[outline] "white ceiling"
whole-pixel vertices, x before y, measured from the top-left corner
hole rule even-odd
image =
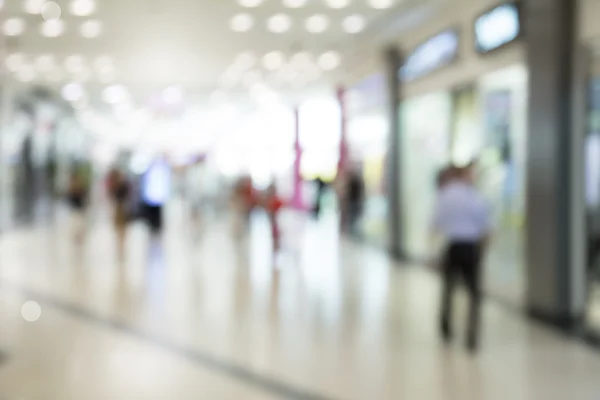
[[[319,85],[335,83],[342,80],[349,65],[358,61],[352,58],[354,53],[360,54],[357,43],[368,43],[365,39],[381,21],[389,21],[390,15],[413,7],[410,0],[396,0],[390,10],[376,10],[368,5],[369,0],[352,0],[347,8],[333,9],[327,5],[327,0],[308,0],[305,7],[291,10],[282,4],[283,0],[266,0],[257,8],[244,8],[235,0],[96,0],[97,10],[91,17],[76,17],[69,14],[69,0],[55,0],[61,7],[66,29],[64,34],[56,38],[45,38],[39,32],[42,16],[24,13],[23,0],[6,0],[2,13],[4,20],[15,17],[23,18],[26,24],[25,32],[19,37],[6,37],[6,54],[21,53],[26,57],[26,62],[33,65],[36,58],[44,54],[52,55],[57,61],[61,79],[52,85],[61,86],[68,82],[79,79],[64,71],[64,60],[71,55],[81,55],[91,67],[94,59],[103,56],[113,60],[116,73],[115,83],[123,84],[138,96],[147,96],[170,85],[182,85],[186,91],[205,94],[220,87],[220,78],[240,53],[249,52],[259,57],[271,51],[280,51],[289,55],[302,50],[317,56],[328,51],[338,51],[342,56],[342,66],[335,71],[298,78],[304,85],[310,80]],[[344,32],[341,21],[352,14],[362,14],[370,25],[357,38]],[[292,17],[293,25],[290,31],[282,34],[271,33],[266,28],[268,17],[283,12]],[[231,18],[242,11],[255,17],[255,27],[244,34],[233,32],[229,27]],[[304,26],[306,19],[315,14],[325,14],[330,20],[330,27],[324,34],[308,33]],[[84,39],[79,32],[80,25],[89,18],[101,20],[104,32],[96,39]],[[83,82],[90,92],[98,91],[108,83],[92,78]],[[47,83],[47,78],[38,72],[34,82]],[[227,90],[243,91],[245,86],[241,84]]]

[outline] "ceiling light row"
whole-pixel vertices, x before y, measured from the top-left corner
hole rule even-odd
[[[55,1],[41,0],[24,0],[23,5],[24,11],[30,14],[35,14],[33,15],[41,14],[45,20],[54,19],[59,19],[62,11],[59,5]],[[73,15],[83,17],[89,16],[95,13],[97,6],[95,0],[71,0],[69,4],[69,12]]]
[[[46,19],[40,26],[39,31],[42,36],[53,38],[63,35],[66,29],[66,25],[63,19],[55,18],[57,19]],[[16,17],[7,19],[2,26],[2,30],[5,35],[13,37],[20,36],[24,34],[26,27],[25,20]],[[95,38],[101,35],[103,29],[102,22],[98,20],[90,19],[82,23],[79,30],[81,35],[85,38]]]
[[[26,82],[34,80],[38,73],[42,75],[47,79],[51,81],[59,81],[63,79],[65,74],[54,56],[50,55],[41,55],[30,63],[22,53],[14,53],[6,57],[5,63],[8,70],[14,73],[18,80]],[[68,56],[64,61],[64,71],[70,75],[72,79],[82,82],[89,81],[94,75],[99,81],[107,83],[113,81],[116,75],[114,65],[111,59],[105,56],[96,58],[90,67],[82,56],[76,55]]]
[[[261,63],[264,69],[270,71],[275,71],[287,65],[297,69],[301,69],[315,65],[315,63],[322,69],[326,71],[336,69],[341,63],[341,56],[338,52],[332,51],[325,52],[319,56],[315,60],[312,55],[306,52],[298,52],[289,57],[289,64],[284,53],[279,51],[272,51],[261,57]],[[257,64],[259,60],[257,56],[250,52],[243,52],[238,55],[234,61],[232,68],[237,71],[244,71],[252,68]]]
[[[367,0],[365,1],[371,8],[378,9],[386,9],[391,8],[394,4],[395,0]],[[322,0],[324,4],[333,9],[342,9],[351,6],[352,0]],[[309,0],[282,0],[283,5],[289,8],[301,8],[306,6]],[[265,0],[238,0],[238,4],[243,7],[250,8],[255,8],[264,4]]]
[[[266,26],[268,30],[274,33],[284,33],[289,31],[293,25],[293,20],[289,15],[281,13],[271,16],[267,21]],[[308,32],[317,34],[325,32],[329,29],[331,24],[330,19],[326,14],[315,14],[305,20],[304,27]],[[234,16],[230,21],[230,28],[236,32],[249,32],[255,25],[255,20],[252,15],[245,13],[241,13]],[[361,32],[366,26],[366,20],[361,14],[354,14],[343,18],[341,25],[344,31],[351,34],[355,34]]]

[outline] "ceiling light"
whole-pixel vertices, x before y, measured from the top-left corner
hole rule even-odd
[[[35,66],[38,71],[43,73],[51,71],[55,66],[55,60],[53,56],[51,55],[40,55],[35,61]]]
[[[48,21],[51,20],[56,20],[60,18],[62,14],[62,10],[60,6],[56,2],[52,1],[47,1],[42,5],[41,10],[41,14],[44,20]]]
[[[71,55],[65,59],[65,68],[68,73],[75,74],[82,70],[85,66],[85,61],[83,57],[79,55]]]
[[[356,14],[347,17],[343,20],[342,24],[344,31],[350,34],[355,34],[360,32],[364,30],[366,23],[365,18],[360,15]]]
[[[310,17],[306,20],[305,26],[308,32],[313,33],[322,33],[328,29],[329,25],[329,21],[328,17],[322,14],[317,14]]]
[[[63,87],[61,93],[64,100],[71,102],[75,102],[81,99],[84,95],[84,90],[81,84],[75,83],[69,83]]]
[[[264,56],[263,55],[262,63],[265,69],[272,71],[281,68],[285,61],[285,57],[282,53],[277,51],[272,52],[268,53]]]
[[[323,54],[319,57],[317,62],[320,68],[326,71],[330,71],[338,68],[341,62],[341,56],[336,52],[331,51]]]
[[[36,75],[35,71],[32,66],[28,65],[24,65],[17,71],[16,76],[19,81],[24,82],[29,82],[33,81],[36,77]]]
[[[10,36],[19,36],[23,34],[25,29],[25,22],[20,18],[10,18],[5,21],[3,25],[3,31],[5,35]]]
[[[252,8],[260,6],[263,2],[263,0],[238,0],[238,4],[243,7]]]
[[[235,32],[246,32],[250,30],[254,25],[254,18],[250,15],[245,13],[241,13],[236,15],[231,19],[230,24],[230,28]]]
[[[251,52],[247,51],[248,52],[243,52],[238,55],[235,60],[234,63],[235,68],[241,70],[246,70],[253,67],[256,63],[257,62],[257,58],[255,54]]]
[[[267,26],[268,30],[274,33],[283,33],[289,31],[292,25],[292,20],[288,15],[284,14],[276,14],[268,19]]]
[[[284,7],[285,6],[289,8],[301,8],[305,6],[307,2],[307,0],[283,0]]]
[[[40,14],[43,6],[46,1],[47,0],[25,0],[23,4],[24,11],[27,13],[32,14]]]
[[[80,33],[82,37],[89,38],[95,38],[99,36],[102,32],[102,25],[101,21],[97,20],[88,20],[81,24],[80,29]]]
[[[13,54],[8,55],[5,60],[5,64],[7,68],[10,72],[15,72],[19,70],[24,64],[25,62],[25,58],[23,54],[21,53],[11,53]]]
[[[326,0],[327,5],[331,8],[338,9],[340,9],[348,7],[351,2],[351,0]]]
[[[306,52],[299,52],[295,54],[294,54],[291,59],[291,66],[296,70],[301,70],[305,69],[310,68],[313,64],[312,58],[310,54]]]
[[[372,8],[379,9],[387,9],[392,7],[394,3],[394,0],[368,0],[369,4]]]
[[[72,15],[79,16],[83,16],[83,17],[92,15],[96,10],[96,4],[95,0],[72,0],[70,4],[70,11]]]
[[[127,89],[121,85],[112,85],[105,88],[102,93],[102,97],[105,102],[111,104],[117,104],[126,101],[128,97]]]
[[[65,24],[63,20],[58,19],[54,20],[48,20],[42,23],[40,27],[40,32],[43,36],[52,38],[60,36],[64,33],[65,29]]]

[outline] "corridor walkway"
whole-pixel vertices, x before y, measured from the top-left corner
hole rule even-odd
[[[230,238],[227,223],[213,222],[201,232],[193,234],[184,226],[168,231],[162,246],[150,244],[142,227],[132,227],[126,263],[117,262],[110,227],[99,222],[93,226],[82,250],[73,247],[65,225],[4,233],[0,240],[0,399],[13,400],[179,400],[196,399],[219,400],[298,399],[381,400],[416,399],[432,400],[507,399],[563,400],[568,399],[597,399],[600,391],[600,354],[580,343],[565,338],[489,301],[485,307],[482,350],[477,357],[468,356],[459,340],[448,348],[440,343],[435,325],[439,286],[433,274],[418,268],[404,268],[395,264],[376,249],[338,240],[333,225],[293,220],[296,233],[288,232],[284,254],[276,261],[277,269],[271,262],[266,228],[259,217],[247,243],[237,244]]]

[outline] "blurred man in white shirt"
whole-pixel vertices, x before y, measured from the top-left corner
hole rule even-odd
[[[443,290],[441,312],[441,332],[445,340],[450,340],[452,336],[452,298],[457,279],[461,276],[466,285],[470,299],[470,309],[467,336],[467,347],[474,352],[478,347],[479,313],[481,297],[480,279],[481,259],[491,228],[491,215],[490,210],[486,202],[474,186],[474,168],[471,164],[469,167],[457,169],[452,180],[444,186],[439,195],[433,222],[434,228],[445,237],[448,244],[442,259]]]

